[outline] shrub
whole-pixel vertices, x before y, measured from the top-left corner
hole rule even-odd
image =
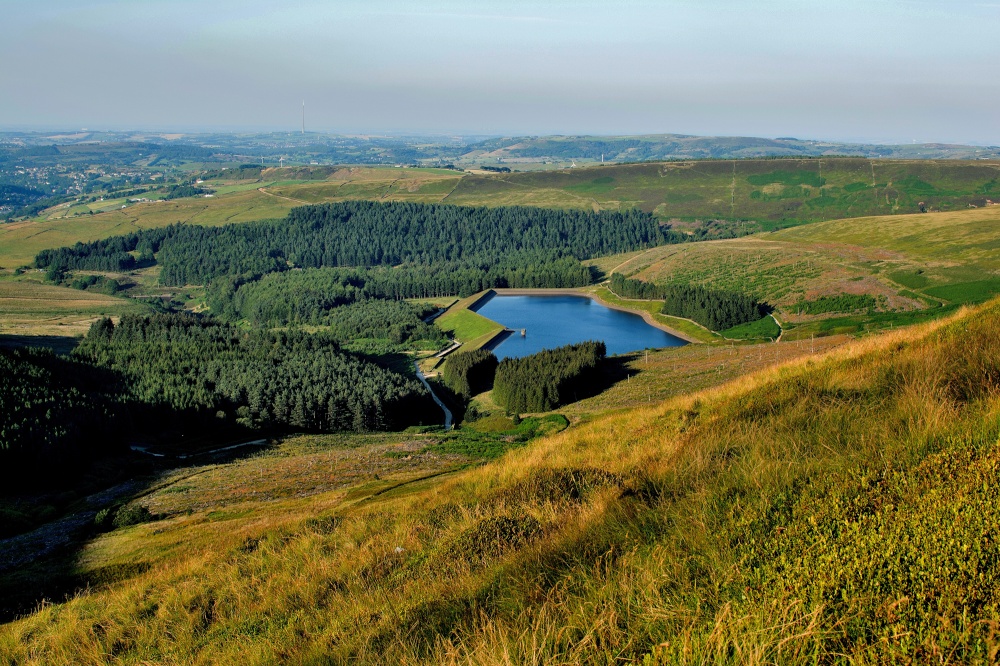
[[[103,531],[130,526],[152,521],[153,517],[147,506],[136,504],[121,505],[117,504],[98,511],[94,519],[95,526]]]
[[[147,506],[136,504],[129,504],[118,509],[111,524],[116,528],[120,528],[139,524],[151,521],[153,517]]]

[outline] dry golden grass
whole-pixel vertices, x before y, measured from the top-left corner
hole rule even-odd
[[[861,248],[880,248],[890,252],[897,252],[910,260],[928,264],[933,267],[964,266],[975,266],[987,271],[1000,271],[1000,254],[996,251],[1000,234],[1000,206],[959,211],[837,220],[783,230],[768,236],[782,241],[803,243],[822,242]]]
[[[130,233],[140,229],[161,227],[180,222],[210,226],[255,220],[283,218],[291,208],[301,204],[253,190],[235,192],[210,198],[192,198],[132,205],[126,208],[98,214],[52,220],[38,219],[0,225],[0,268],[12,269],[24,265],[30,265],[38,251]]]
[[[721,289],[732,289],[747,292],[782,309],[783,316],[794,321],[799,319],[791,306],[800,301],[840,294],[867,294],[886,297],[889,307],[913,309],[921,306],[920,300],[899,295],[900,286],[879,276],[872,267],[877,264],[910,266],[903,256],[877,247],[844,246],[822,241],[796,243],[774,240],[773,234],[736,239],[656,248],[628,262],[619,272],[631,273],[638,279],[659,283],[700,284]]]
[[[1000,521],[989,483],[974,476],[961,492],[943,492],[975,469],[1000,469],[1000,303],[949,320],[867,339],[738,378],[721,387],[602,417],[534,443],[478,470],[375,492],[335,490],[205,511],[194,501],[184,513],[99,537],[81,553],[81,567],[119,567],[126,575],[0,629],[0,657],[15,664],[104,663],[440,663],[469,664],[670,663],[967,662],[988,657],[989,622],[996,622],[997,595],[992,581],[976,585],[985,602],[962,616],[960,588],[947,588],[949,566],[974,567],[969,575],[991,577],[993,560],[963,558],[911,516],[941,527],[937,512],[961,508],[955,534],[976,515]],[[233,473],[186,492],[224,498],[228,486],[254,487],[253,473]],[[902,531],[895,552],[864,525],[897,515]],[[974,460],[942,474],[915,472],[951,451]],[[886,579],[882,563],[910,566],[918,578]],[[842,498],[863,515],[852,523],[836,512]],[[903,493],[882,497],[880,489],[913,478]],[[909,607],[884,612],[900,595],[910,595]],[[935,586],[929,602],[914,591],[927,584]],[[784,570],[776,567],[784,547],[791,558]],[[924,611],[938,599],[943,616]],[[887,591],[870,599],[867,584]]]
[[[692,345],[629,355],[622,361],[628,378],[619,381],[598,395],[566,406],[558,411],[572,418],[597,417],[609,411],[627,409],[661,403],[667,399],[721,385],[746,375],[796,359],[834,349],[852,341],[849,336],[830,336],[809,340],[750,345]]]
[[[26,279],[14,280],[0,280],[0,335],[74,336],[86,333],[91,323],[102,316],[117,317],[124,313],[143,309],[142,305],[126,299],[42,283]]]
[[[143,501],[155,514],[166,516],[177,516],[194,511],[204,511],[260,509],[259,504],[292,498],[301,498],[337,491],[358,496],[383,490],[409,478],[438,474],[468,464],[467,457],[426,450],[435,440],[427,436],[390,433],[365,435],[303,435],[284,440],[278,448],[231,464],[205,466],[183,474],[183,479],[147,497]]]

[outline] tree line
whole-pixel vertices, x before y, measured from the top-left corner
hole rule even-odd
[[[497,365],[492,393],[493,400],[511,413],[542,412],[554,409],[562,404],[573,401],[589,393],[598,379],[598,369],[606,354],[605,342],[589,341],[540,352],[526,357],[505,359]]]
[[[575,287],[590,284],[593,279],[592,270],[569,257],[560,257],[554,252],[535,252],[502,258],[496,263],[472,260],[371,268],[324,268],[283,271],[256,276],[223,276],[211,281],[205,296],[212,311],[230,320],[244,319],[259,325],[322,324],[330,320],[337,308],[353,303],[375,299],[394,300],[458,295],[464,297],[490,288]]]
[[[427,392],[417,380],[397,374],[343,350],[332,334],[240,329],[215,319],[175,314],[159,314],[150,316],[125,315],[117,325],[107,318],[97,321],[73,354],[74,358],[127,376],[131,395],[140,402],[173,414],[184,411],[195,421],[206,416],[252,429],[285,428],[326,431],[335,430],[388,430],[419,422],[426,408]]]
[[[51,477],[121,446],[124,428],[116,430],[112,425],[127,420],[129,402],[122,376],[74,358],[58,357],[46,349],[0,349],[0,482],[7,484],[24,482],[41,470]]]
[[[184,226],[177,224],[161,228],[144,230],[97,240],[86,243],[78,242],[71,246],[42,250],[36,255],[35,262],[36,267],[49,269],[106,271],[123,272],[150,265],[155,261],[154,254],[166,239],[179,232]],[[138,253],[137,257],[131,253]]]
[[[663,300],[662,314],[690,319],[712,330],[721,331],[742,324],[759,320],[771,311],[770,306],[742,293],[708,289],[697,285],[658,285],[643,281],[628,278],[616,273],[611,276],[610,289],[620,297],[628,299]]]
[[[174,184],[165,190],[165,200],[170,200],[198,196],[214,192],[211,190],[196,186],[190,183]]]
[[[97,321],[69,357],[58,357],[43,349],[0,349],[0,476],[7,482],[23,474],[42,472],[51,478],[121,448],[135,438],[202,434],[206,431],[240,432],[304,430],[315,431],[361,431],[401,429],[413,424],[436,423],[439,413],[420,381],[389,371],[363,357],[342,350],[334,334],[245,330],[216,320],[189,315],[161,314],[147,316],[125,315],[116,326],[108,317]]]
[[[137,232],[126,236],[40,252],[35,261],[40,269],[56,264],[70,269],[129,270],[155,253],[155,261],[162,266],[160,278],[165,285],[203,284],[221,275],[261,275],[297,267],[354,267],[451,262],[473,259],[490,264],[520,252],[550,251],[578,260],[684,240],[684,236],[660,226],[650,214],[635,210],[599,213],[520,207],[484,208],[398,202],[353,201],[295,208],[285,220],[252,222],[218,227],[183,225]]]

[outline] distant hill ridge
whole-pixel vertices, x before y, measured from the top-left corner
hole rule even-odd
[[[304,134],[281,132],[236,134],[211,132],[200,133],[112,132],[0,132],[0,155],[22,160],[25,155],[51,155],[140,150],[163,158],[213,162],[250,156],[268,156],[268,164],[275,164],[282,155],[287,164],[331,163],[402,164],[459,164],[466,167],[480,160],[531,162],[583,160],[594,162],[628,162],[685,159],[730,159],[772,157],[817,157],[848,156],[901,159],[1000,159],[1000,146],[979,146],[936,142],[893,144],[804,139],[788,136],[773,138],[746,136],[701,136],[682,134],[598,135],[517,135],[504,137],[409,135],[388,136],[348,135],[314,132]]]
[[[673,134],[628,136],[558,136],[516,137],[489,139],[469,146],[478,157],[517,161],[531,161],[544,158],[559,160],[580,159],[609,162],[684,159],[728,159],[773,157],[810,157],[855,156],[874,158],[915,159],[1000,159],[1000,146],[987,147],[937,143],[903,144],[890,145],[801,139],[790,137],[771,138],[728,136],[698,136]]]

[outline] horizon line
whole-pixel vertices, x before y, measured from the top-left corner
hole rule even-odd
[[[371,130],[351,131],[324,129],[305,130],[304,135],[354,137],[374,137],[397,138],[415,137],[482,138],[494,139],[511,138],[627,138],[668,136],[710,139],[715,138],[738,138],[860,145],[895,146],[914,145],[944,145],[983,148],[997,148],[1000,143],[986,140],[905,140],[889,138],[834,138],[793,136],[786,134],[773,136],[748,133],[719,133],[707,134],[671,131],[637,132],[628,133],[600,132],[561,133],[555,132],[519,132],[416,130]],[[28,134],[129,133],[179,134],[189,136],[220,134],[278,134],[303,135],[301,128],[255,126],[164,126],[110,127],[106,126],[74,128],[56,125],[10,125],[0,125],[0,134]]]

